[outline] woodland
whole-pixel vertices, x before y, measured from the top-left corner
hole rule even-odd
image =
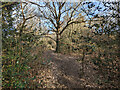
[[[8,88],[10,89],[15,88],[71,88],[69,89],[76,88],[80,88],[82,89],[89,88],[92,90],[98,88],[109,88],[108,89],[116,88],[120,89],[120,50],[119,46],[120,40],[120,2],[116,0],[111,1],[111,2],[99,0],[81,0],[78,2],[61,1],[61,2],[57,1],[41,2],[38,0],[25,0],[22,2],[6,2],[0,1],[1,3],[0,7],[1,11],[1,15],[0,17],[1,21],[1,26],[0,38],[2,46],[0,48],[0,55],[2,67],[2,74],[0,75],[1,79],[2,87],[3,89]]]

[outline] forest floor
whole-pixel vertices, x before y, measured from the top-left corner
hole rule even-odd
[[[55,51],[48,50],[50,51],[45,51],[42,57],[44,57],[44,61],[43,66],[46,66],[45,68],[41,69],[41,67],[42,66],[38,67],[39,65],[38,61],[36,66],[35,64],[35,66],[39,68],[35,71],[38,72],[36,80],[41,86],[37,86],[39,87],[46,88],[90,88],[94,87],[92,88],[98,87],[96,88],[101,88],[106,86],[106,84],[100,84],[99,85],[98,80],[102,80],[102,75],[101,78],[98,78],[98,76],[100,76],[94,68],[94,66],[89,60],[87,56],[86,56],[84,64],[84,74],[83,76],[82,69],[82,63],[77,60],[81,58],[80,57],[73,55],[65,55],[58,53],[53,52]],[[45,64],[46,62],[46,65]]]
[[[55,87],[60,88],[58,87],[67,88],[77,88],[92,87],[101,87],[97,85],[95,81],[97,81],[94,79],[96,79],[94,75],[96,75],[95,73],[97,72],[90,66],[93,66],[89,63],[91,62],[87,62],[85,65],[87,66],[84,66],[84,75],[82,75],[81,69],[82,67],[81,62],[77,61],[79,57],[72,55],[65,55],[58,53],[54,53],[54,51],[46,51],[44,54],[45,59],[49,60],[51,65],[50,66],[51,73],[53,80],[50,81],[54,81],[54,85],[52,82],[53,87]],[[49,84],[51,83],[47,83]],[[47,85],[49,86],[51,85]]]

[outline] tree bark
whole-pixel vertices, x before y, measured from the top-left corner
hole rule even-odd
[[[59,35],[60,34],[56,33],[56,52],[58,53],[60,51],[59,46]]]

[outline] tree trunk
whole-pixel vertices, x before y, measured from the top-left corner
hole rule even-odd
[[[59,50],[59,34],[56,34],[56,51],[58,54]]]

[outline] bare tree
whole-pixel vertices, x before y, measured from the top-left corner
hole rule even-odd
[[[25,30],[25,28],[28,24],[27,25],[27,21],[35,17],[36,15],[33,13],[31,13],[35,10],[31,8],[27,8],[29,7],[29,4],[24,2],[21,2],[19,6],[20,6],[19,9],[18,13],[17,11],[14,12],[17,12],[13,14],[15,14],[15,17],[13,18],[18,18],[16,20],[18,19],[18,21],[16,21],[16,27],[17,31],[18,29],[19,34],[18,38],[19,36],[19,42],[20,46],[19,44],[20,47],[19,47],[21,51],[19,52],[20,58],[20,64],[22,61],[21,57],[23,52],[23,47],[22,43],[23,43],[22,37]],[[20,13],[19,14],[19,15],[16,14]]]
[[[37,4],[37,3],[32,2],[28,1],[28,2],[38,6],[39,10],[38,15],[37,13],[38,18],[39,16],[45,19],[47,23],[49,23],[47,27],[49,28],[49,31],[54,32],[56,35],[56,41],[55,39],[56,45],[56,52],[59,52],[59,47],[60,37],[64,31],[65,31],[68,26],[74,23],[81,23],[86,22],[82,20],[80,21],[75,19],[76,16],[77,18],[78,13],[81,13],[79,12],[78,12],[80,8],[78,7],[80,6],[82,2],[77,3],[63,2],[46,2]],[[68,18],[65,17],[67,16]]]

